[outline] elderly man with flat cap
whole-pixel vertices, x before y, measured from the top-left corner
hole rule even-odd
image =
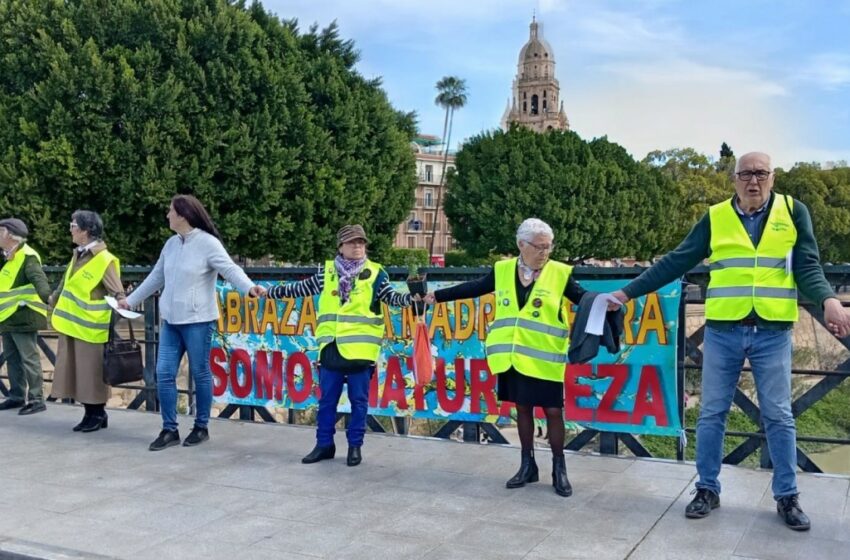
[[[17,414],[28,415],[44,411],[43,380],[40,354],[37,343],[37,330],[46,328],[47,302],[50,292],[48,281],[42,269],[40,255],[26,243],[29,232],[23,221],[15,218],[0,219],[0,248],[4,257],[0,270],[0,330],[10,383],[9,397],[0,403],[0,410],[20,409]]]
[[[797,480],[796,427],[791,405],[791,378],[792,328],[798,317],[798,290],[823,310],[826,326],[839,337],[850,335],[850,319],[823,274],[809,211],[803,203],[789,196],[773,192],[774,174],[769,154],[754,152],[741,156],[735,168],[735,193],[731,198],[712,206],[677,248],[614,295],[623,302],[653,291],[682,275],[707,257],[710,277],[706,295],[701,404],[696,436],[696,467],[699,475],[693,498],[684,511],[687,518],[704,518],[720,505],[720,475],[726,421],[745,360],[749,361],[755,382],[761,416],[773,469],[772,490],[778,513],[788,528],[803,532],[811,527],[810,519],[799,506]]]
[[[334,458],[336,449],[334,441],[337,407],[342,391],[343,384],[347,384],[348,395],[351,406],[351,417],[346,434],[348,441],[347,466],[358,466],[362,459],[361,453],[366,427],[370,379],[375,369],[384,335],[383,303],[393,306],[410,307],[412,300],[411,295],[397,293],[390,284],[388,275],[380,264],[370,261],[366,255],[368,239],[361,225],[347,225],[339,230],[337,237],[337,254],[334,260],[326,262],[317,274],[305,280],[271,287],[266,295],[272,299],[320,296],[318,307],[318,326],[315,334],[319,347],[319,379],[321,394],[317,419],[317,442],[315,448],[301,460],[304,464]]]

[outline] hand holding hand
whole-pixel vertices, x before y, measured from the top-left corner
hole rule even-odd
[[[128,304],[126,299],[121,299],[117,301],[117,306],[119,309],[126,310],[130,310],[130,306]]]
[[[435,294],[432,290],[425,295],[423,299],[426,303],[430,305],[434,305],[436,302]]]
[[[249,296],[254,297],[265,297],[267,294],[267,289],[259,285],[255,285],[250,288],[249,292]]]
[[[625,305],[630,299],[622,290],[618,290],[610,294],[620,301],[620,306],[612,302],[608,304],[608,311],[612,311],[618,309],[621,305]]]
[[[842,306],[840,301],[836,298],[830,298],[824,301],[824,320],[827,327],[833,334],[841,338],[848,336],[850,333],[850,315]]]

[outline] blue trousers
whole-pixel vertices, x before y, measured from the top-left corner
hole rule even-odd
[[[216,321],[173,325],[164,320],[161,326],[156,370],[157,376],[157,390],[164,430],[178,430],[177,413],[177,393],[176,379],[181,361],[184,353],[188,354],[189,370],[195,384],[196,410],[195,426],[205,428],[209,422],[212,399],[212,379],[209,363],[209,356],[213,332],[215,328]]]
[[[346,434],[349,446],[358,447],[363,445],[366,428],[370,381],[374,366],[351,372],[341,372],[319,365],[319,377],[321,393],[317,418],[317,445],[324,447],[332,445],[334,441],[337,408],[342,392],[343,384],[347,384],[347,392],[351,408],[350,422]]]
[[[737,326],[729,331],[705,328],[701,407],[697,425],[696,442],[697,448],[696,465],[699,477],[696,487],[708,489],[720,494],[719,476],[723,454],[723,441],[727,418],[745,358],[749,360],[752,367],[761,415],[773,468],[772,491],[776,499],[797,493],[796,476],[796,429],[791,407],[791,331],[760,330],[752,326]]]

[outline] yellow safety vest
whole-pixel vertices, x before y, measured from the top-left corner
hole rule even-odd
[[[47,313],[47,307],[38,295],[35,287],[31,283],[16,287],[12,287],[24,263],[27,256],[35,256],[40,265],[41,259],[38,253],[26,244],[16,250],[11,260],[7,262],[0,271],[0,322],[6,321],[20,307],[27,306],[45,317]]]
[[[341,356],[349,360],[366,360],[377,363],[384,334],[384,323],[382,315],[373,313],[370,308],[373,300],[373,286],[382,269],[380,264],[367,260],[350,293],[348,301],[341,305],[339,294],[339,280],[334,261],[325,262],[323,291],[320,296],[318,322],[316,334],[320,352],[329,343],[335,340]]]
[[[488,365],[492,373],[497,374],[507,371],[512,366],[524,375],[545,380],[563,382],[569,343],[567,317],[563,311],[564,303],[563,294],[572,271],[572,267],[563,263],[549,260],[544,266],[532,289],[524,306],[519,309],[516,288],[516,271],[518,258],[498,262],[494,265],[496,310],[495,319],[490,327],[486,342],[486,350]]]
[[[58,332],[91,343],[107,343],[111,316],[111,309],[104,299],[91,300],[91,293],[100,284],[109,265],[115,261],[116,268],[120,266],[118,259],[105,250],[97,254],[73,274],[71,264],[69,264],[65,274],[63,289],[55,306],[52,317],[53,328]]]
[[[798,317],[797,290],[792,268],[791,254],[797,239],[797,231],[790,212],[794,199],[785,195],[776,194],[758,246],[754,247],[730,199],[710,207],[709,212],[711,232],[709,265],[710,277],[706,298],[705,315],[707,319],[732,321],[747,317],[754,308],[759,317],[769,321],[796,321]]]

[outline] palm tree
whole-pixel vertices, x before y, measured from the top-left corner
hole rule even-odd
[[[438,219],[445,182],[448,153],[452,128],[454,111],[463,107],[467,102],[466,84],[465,80],[455,76],[445,76],[437,82],[436,87],[438,94],[434,102],[445,109],[444,127],[442,136],[443,154],[442,171],[438,188],[437,200],[432,227],[429,254],[429,260],[433,255]]]

